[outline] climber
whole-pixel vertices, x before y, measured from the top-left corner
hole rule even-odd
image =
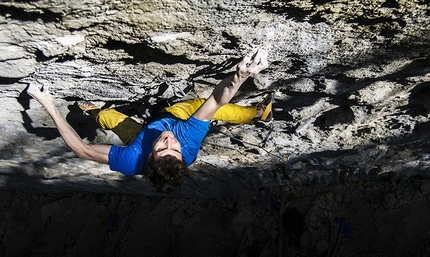
[[[250,123],[249,112],[255,117],[261,115],[266,122],[272,118],[271,96],[258,107],[250,108],[228,104],[245,80],[250,76],[268,67],[267,52],[259,49],[255,54],[247,54],[237,66],[235,74],[222,80],[214,89],[211,95],[206,100],[198,99],[176,104],[170,107],[165,108],[164,113],[145,127],[134,126],[132,119],[112,109],[100,110],[95,106],[89,103],[82,102],[78,105],[86,111],[91,111],[100,125],[105,128],[111,129],[116,132],[127,146],[103,145],[90,145],[85,143],[65,119],[61,116],[56,107],[47,87],[40,91],[35,85],[29,85],[27,92],[43,106],[54,121],[61,135],[67,144],[79,157],[108,164],[111,170],[118,171],[126,175],[145,174],[154,186],[161,192],[167,193],[171,192],[181,185],[188,176],[188,166],[195,160],[202,141],[208,131],[210,122],[214,118],[228,121],[235,120],[235,115],[230,114],[234,109],[247,110],[247,116],[238,118],[235,123]]]

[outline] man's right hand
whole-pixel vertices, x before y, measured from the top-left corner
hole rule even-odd
[[[267,51],[263,50],[259,50],[254,54],[249,54],[243,58],[243,59],[237,66],[235,74],[224,79],[216,86],[211,95],[205,102],[193,115],[196,119],[203,120],[211,120],[215,114],[218,109],[222,106],[228,103],[233,97],[245,80],[250,76],[258,73],[262,70],[268,67],[267,56]]]
[[[249,76],[257,74],[268,67],[267,55],[267,51],[265,50],[260,49],[254,54],[250,53],[245,56],[241,62],[237,65],[237,69],[232,81],[233,84],[239,83],[243,83]]]

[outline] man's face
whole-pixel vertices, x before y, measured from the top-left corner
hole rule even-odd
[[[152,153],[152,154],[155,160],[156,159],[163,156],[170,155],[182,161],[182,157],[181,146],[177,139],[171,131],[165,131],[160,134],[160,136],[153,142]]]

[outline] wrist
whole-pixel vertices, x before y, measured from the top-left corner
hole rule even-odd
[[[238,76],[240,75],[236,72],[232,77],[231,80],[231,84],[234,86],[240,86],[247,78],[248,77],[244,77]]]

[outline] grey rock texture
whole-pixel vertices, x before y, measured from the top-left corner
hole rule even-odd
[[[375,180],[383,178],[404,179],[416,176],[427,178],[430,170],[429,132],[430,90],[429,40],[430,36],[429,6],[425,1],[264,1],[64,1],[1,1],[0,7],[0,95],[3,107],[0,111],[0,168],[0,187],[5,190],[27,190],[41,192],[87,191],[155,195],[145,178],[123,176],[109,170],[108,166],[78,159],[63,142],[50,119],[39,104],[25,94],[28,82],[51,87],[60,111],[84,139],[92,143],[120,143],[112,132],[99,130],[91,117],[83,115],[74,102],[79,99],[91,100],[105,107],[118,107],[144,122],[148,115],[164,104],[199,96],[208,96],[214,85],[233,70],[235,65],[245,53],[257,48],[269,49],[270,68],[246,82],[233,102],[246,105],[258,103],[270,90],[276,92],[274,123],[233,126],[226,124],[215,126],[205,140],[197,160],[191,167],[191,177],[173,196],[200,198],[223,198],[234,200],[246,191],[260,186],[307,185],[319,186],[347,181]]]

